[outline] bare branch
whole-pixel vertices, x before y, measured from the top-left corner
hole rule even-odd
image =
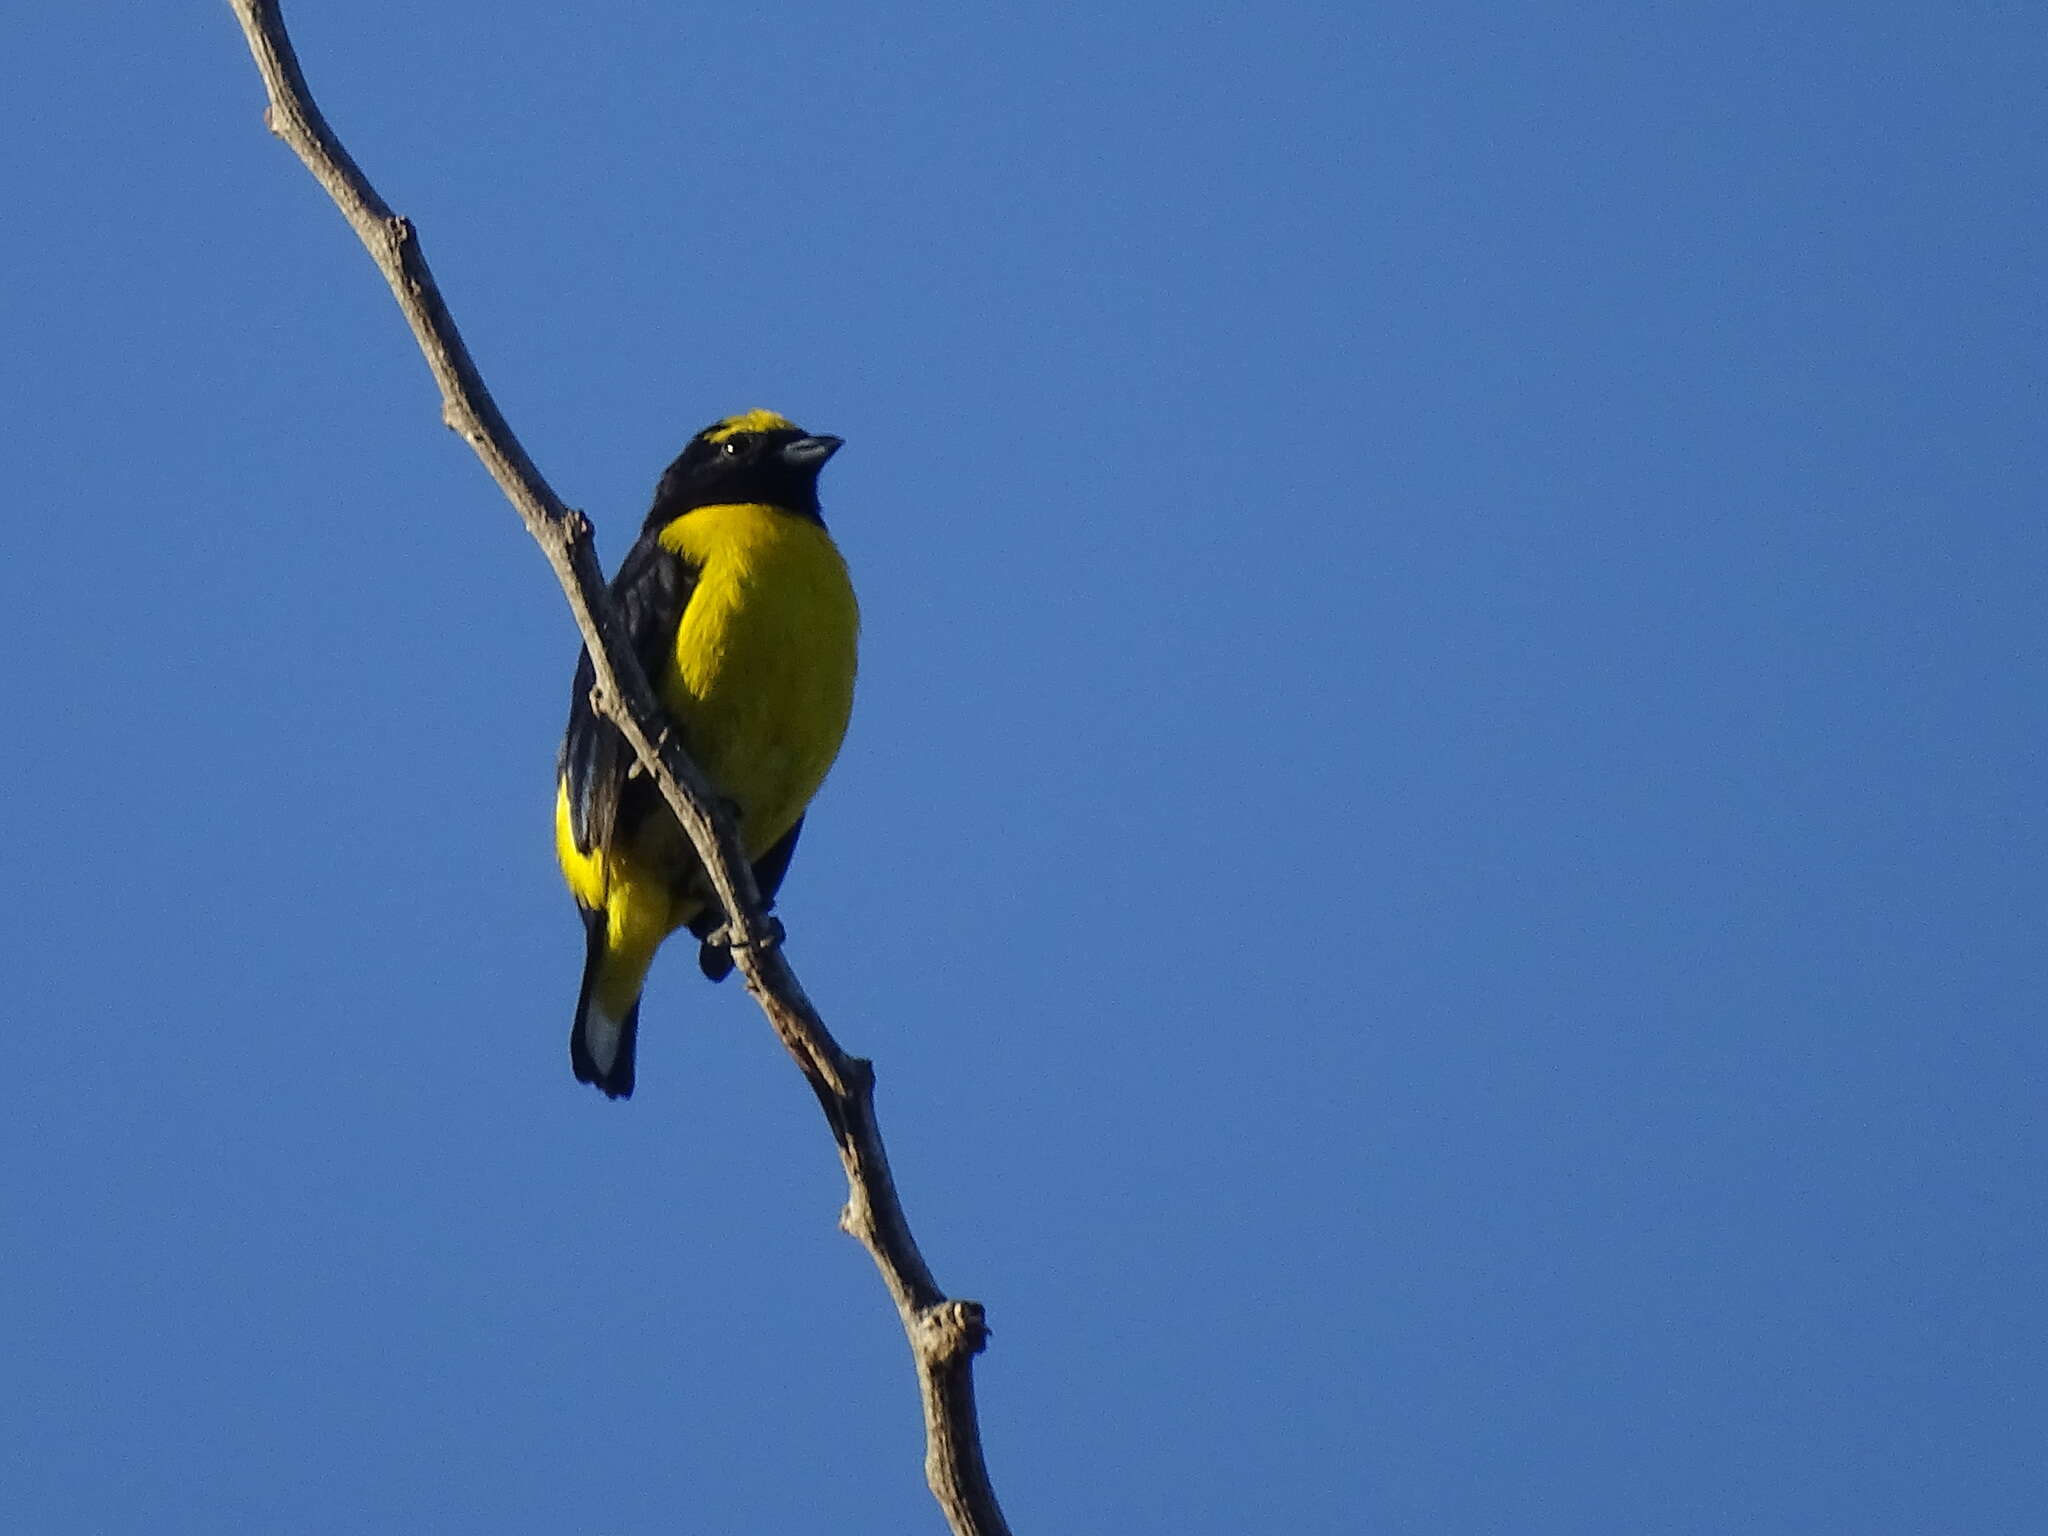
[[[391,212],[343,148],[312,101],[275,0],[231,0],[268,93],[267,125],[291,147],[348,219],[389,284],[441,391],[444,423],[470,444],[519,514],[556,573],[594,666],[602,712],[617,724],[691,839],[725,910],[736,964],[780,1039],[816,1093],[835,1137],[850,1189],[840,1225],[869,1251],[894,1301],[915,1359],[927,1432],[926,1478],[956,1536],[1009,1536],[983,1462],[972,1386],[972,1360],[988,1337],[980,1304],[946,1298],[920,1254],[898,1201],[874,1110],[872,1064],[840,1050],[778,947],[779,929],[766,915],[730,818],[667,724],[610,603],[585,516],[564,506],[531,462],[497,409],[440,295],[409,221]]]

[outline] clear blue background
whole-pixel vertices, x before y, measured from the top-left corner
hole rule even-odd
[[[298,45],[333,123],[424,245],[507,414],[615,560],[663,463],[710,418],[762,404],[849,439],[824,488],[868,612],[858,717],[788,886],[793,959],[847,1046],[874,1057],[901,1187],[941,1282],[991,1307],[980,1380],[990,1464],[1022,1533],[2025,1533],[2043,1510],[2044,622],[2044,14],[2032,5],[779,6],[299,5]],[[742,993],[666,956],[649,993],[639,1096],[616,1106],[570,1080],[564,1047],[581,939],[549,854],[550,773],[575,638],[545,565],[438,409],[390,298],[326,199],[261,125],[258,82],[224,5],[23,9],[5,60],[8,551],[1,567],[12,911],[0,941],[14,1041],[0,1104],[0,1509],[30,1532],[936,1532],[905,1345],[864,1255],[834,1228],[842,1179],[813,1100]]]

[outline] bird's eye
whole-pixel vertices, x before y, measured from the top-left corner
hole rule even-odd
[[[728,438],[721,444],[721,453],[727,457],[738,457],[744,452],[747,445],[748,439],[746,435],[740,434]]]

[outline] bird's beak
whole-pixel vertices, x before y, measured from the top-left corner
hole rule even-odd
[[[780,457],[787,466],[802,469],[818,469],[842,446],[843,439],[829,435],[815,435],[800,438],[788,443],[779,450]]]

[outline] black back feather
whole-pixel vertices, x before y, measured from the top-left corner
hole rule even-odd
[[[579,655],[566,730],[558,760],[558,772],[566,783],[571,829],[577,848],[584,853],[610,848],[621,831],[631,832],[657,798],[646,775],[631,775],[634,755],[616,726],[599,716],[589,702],[596,675],[587,651]],[[640,536],[609,586],[634,653],[652,683],[658,685],[684,610],[696,584],[698,571],[659,543],[656,529]]]

